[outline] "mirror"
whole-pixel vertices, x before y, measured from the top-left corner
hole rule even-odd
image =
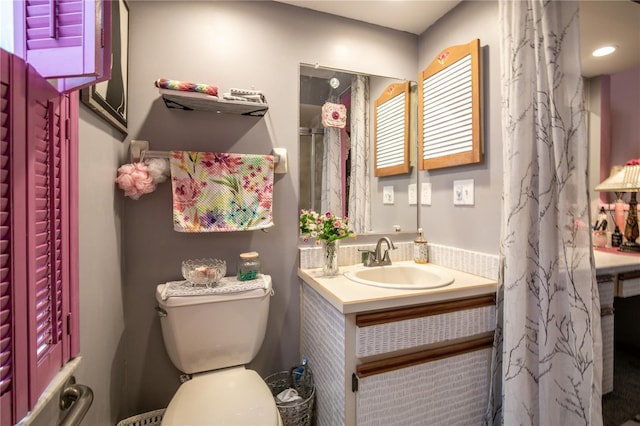
[[[391,176],[374,176],[374,133],[375,102],[390,85],[407,82],[400,79],[365,74],[301,64],[300,69],[299,134],[300,188],[299,209],[311,209],[321,213],[329,210],[349,219],[349,225],[358,234],[405,232],[415,232],[418,224],[417,168],[415,164],[417,153],[415,125],[407,126],[410,130],[409,158],[410,162],[409,172]],[[346,119],[342,128],[339,118],[337,124],[323,125],[323,106],[328,103],[346,106]],[[417,115],[417,83],[409,82],[410,110],[408,120],[415,120]],[[340,114],[335,107],[332,114],[337,118]]]

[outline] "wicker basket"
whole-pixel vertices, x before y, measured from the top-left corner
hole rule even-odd
[[[159,409],[152,411],[148,412],[127,418],[118,422],[116,426],[160,426],[162,421],[163,415],[166,409]]]
[[[311,370],[307,367],[302,375],[291,371],[284,371],[272,374],[264,379],[269,387],[274,397],[283,391],[289,388],[295,388],[302,400],[285,403],[276,400],[276,404],[283,422],[283,426],[310,426],[313,421],[313,413],[315,394],[315,387]]]

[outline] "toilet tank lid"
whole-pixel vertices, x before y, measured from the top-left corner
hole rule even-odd
[[[156,288],[156,299],[159,305],[163,307],[171,307],[186,306],[230,301],[235,300],[258,298],[263,298],[271,294],[272,290],[272,283],[271,276],[266,275],[261,276],[265,283],[265,288],[254,289],[247,291],[241,291],[230,293],[217,293],[196,295],[178,296],[172,296],[167,298],[163,298],[163,290],[167,284],[159,284]]]

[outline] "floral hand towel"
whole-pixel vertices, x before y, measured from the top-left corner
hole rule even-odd
[[[174,231],[196,233],[203,232],[225,232],[263,229],[273,226],[272,215],[272,207],[274,156],[268,155],[172,151],[170,162],[172,179]]]

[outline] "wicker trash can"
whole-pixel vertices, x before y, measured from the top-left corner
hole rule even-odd
[[[118,422],[116,426],[160,426],[165,410],[164,408],[144,413],[134,416],[125,419]]]
[[[271,391],[274,398],[281,392],[289,388],[294,388],[302,399],[290,402],[279,402],[276,398],[276,404],[283,422],[283,426],[311,426],[313,422],[313,414],[315,395],[315,387],[313,377],[311,370],[307,367],[302,374],[294,370],[275,373],[265,378],[265,380]]]

